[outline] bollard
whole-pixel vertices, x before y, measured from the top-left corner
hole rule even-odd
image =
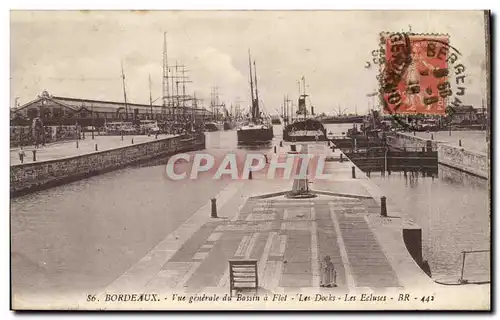
[[[280,141],[280,147],[283,147],[283,141]]]
[[[431,140],[433,140],[433,137],[434,139],[432,132],[431,134]]]
[[[79,146],[79,142],[80,141],[76,140],[76,147],[78,150]]]
[[[131,142],[131,144],[134,144],[134,141],[132,137]]]
[[[99,145],[95,144],[95,151],[98,151],[98,146]]]
[[[387,213],[386,198],[387,197],[383,196],[381,198],[381,216],[386,217],[387,217]]]
[[[211,201],[211,217],[213,218],[217,218],[217,213],[216,198],[212,198]]]
[[[124,139],[123,132],[121,135],[121,139],[123,142]]]
[[[340,161],[342,164],[343,160],[343,153],[340,153]]]
[[[355,167],[353,165],[352,168],[352,178],[355,179],[356,177],[355,171]]]
[[[36,151],[38,150],[32,150],[33,156],[33,162],[37,161],[36,160]]]
[[[416,132],[414,130],[413,132],[413,136],[416,136]]]
[[[459,145],[461,148],[462,145],[461,138],[459,141]]]
[[[277,148],[278,147],[274,146],[274,153],[277,153]]]
[[[251,169],[249,172],[248,179],[251,180],[253,179],[252,173]]]

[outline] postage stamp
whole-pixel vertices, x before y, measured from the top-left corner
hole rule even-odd
[[[393,115],[396,120],[400,120],[400,116],[413,115],[430,115],[443,116],[454,113],[454,108],[463,105],[462,98],[466,92],[466,79],[465,66],[460,62],[461,52],[451,45],[449,35],[441,34],[421,34],[401,32],[392,33],[382,32],[380,36],[380,73],[378,77],[381,102],[385,113]]]

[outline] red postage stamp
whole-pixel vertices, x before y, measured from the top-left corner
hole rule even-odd
[[[385,34],[381,39],[385,56],[384,67],[382,71],[382,94],[385,112],[392,114],[420,114],[445,115],[448,97],[452,95],[451,87],[448,77],[448,54],[449,40],[448,36],[430,35],[420,35],[400,33]]]

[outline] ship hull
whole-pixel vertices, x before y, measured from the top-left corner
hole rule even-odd
[[[244,129],[246,130],[238,129],[237,133],[238,144],[258,144],[267,143],[271,142],[274,136],[272,128],[254,128],[256,129],[250,128],[252,129]]]
[[[307,120],[297,121],[285,127],[283,131],[283,141],[288,142],[306,142],[323,141],[327,141],[326,129],[324,127],[321,122],[314,119],[305,119]]]
[[[234,124],[233,122],[225,121],[223,125],[223,129],[226,130],[230,130],[234,129]]]
[[[209,132],[212,132],[219,131],[219,130],[218,126],[214,123],[206,123],[205,126],[205,130]]]
[[[324,135],[320,135],[316,136],[312,134],[305,136],[291,136],[285,131],[283,131],[283,141],[288,142],[307,142],[324,141],[328,141],[328,138]]]
[[[324,124],[334,124],[353,123],[363,123],[364,119],[364,117],[363,116],[360,116],[356,117],[348,117],[328,118],[324,118],[318,120]]]

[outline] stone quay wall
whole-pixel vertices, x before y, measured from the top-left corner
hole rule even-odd
[[[466,150],[463,148],[447,145],[443,143],[438,146],[438,162],[447,166],[454,168],[473,174],[482,178],[489,179],[490,163],[487,154]]]
[[[405,150],[410,151],[422,151],[422,147],[426,149],[431,145],[433,151],[436,151],[440,143],[439,141],[426,139],[408,134],[396,132],[389,135],[387,135],[387,142],[390,147],[401,150],[407,149]]]
[[[438,150],[438,163],[478,176],[485,179],[489,179],[489,172],[490,164],[487,154],[475,151],[465,149],[461,147],[450,145],[445,141],[431,140],[404,133],[395,133],[387,137],[387,142],[391,147],[403,150],[406,148],[409,152],[413,149],[419,149],[426,148],[430,145],[434,151]]]
[[[138,163],[163,156],[166,156],[182,152],[201,150],[205,148],[205,135],[202,133],[197,135],[190,135],[171,137],[117,148],[110,150],[93,152],[87,154],[60,159],[21,164],[11,166],[10,171],[10,190],[11,196],[16,196],[33,192],[96,175],[102,173],[107,172],[121,168],[131,164]]]

